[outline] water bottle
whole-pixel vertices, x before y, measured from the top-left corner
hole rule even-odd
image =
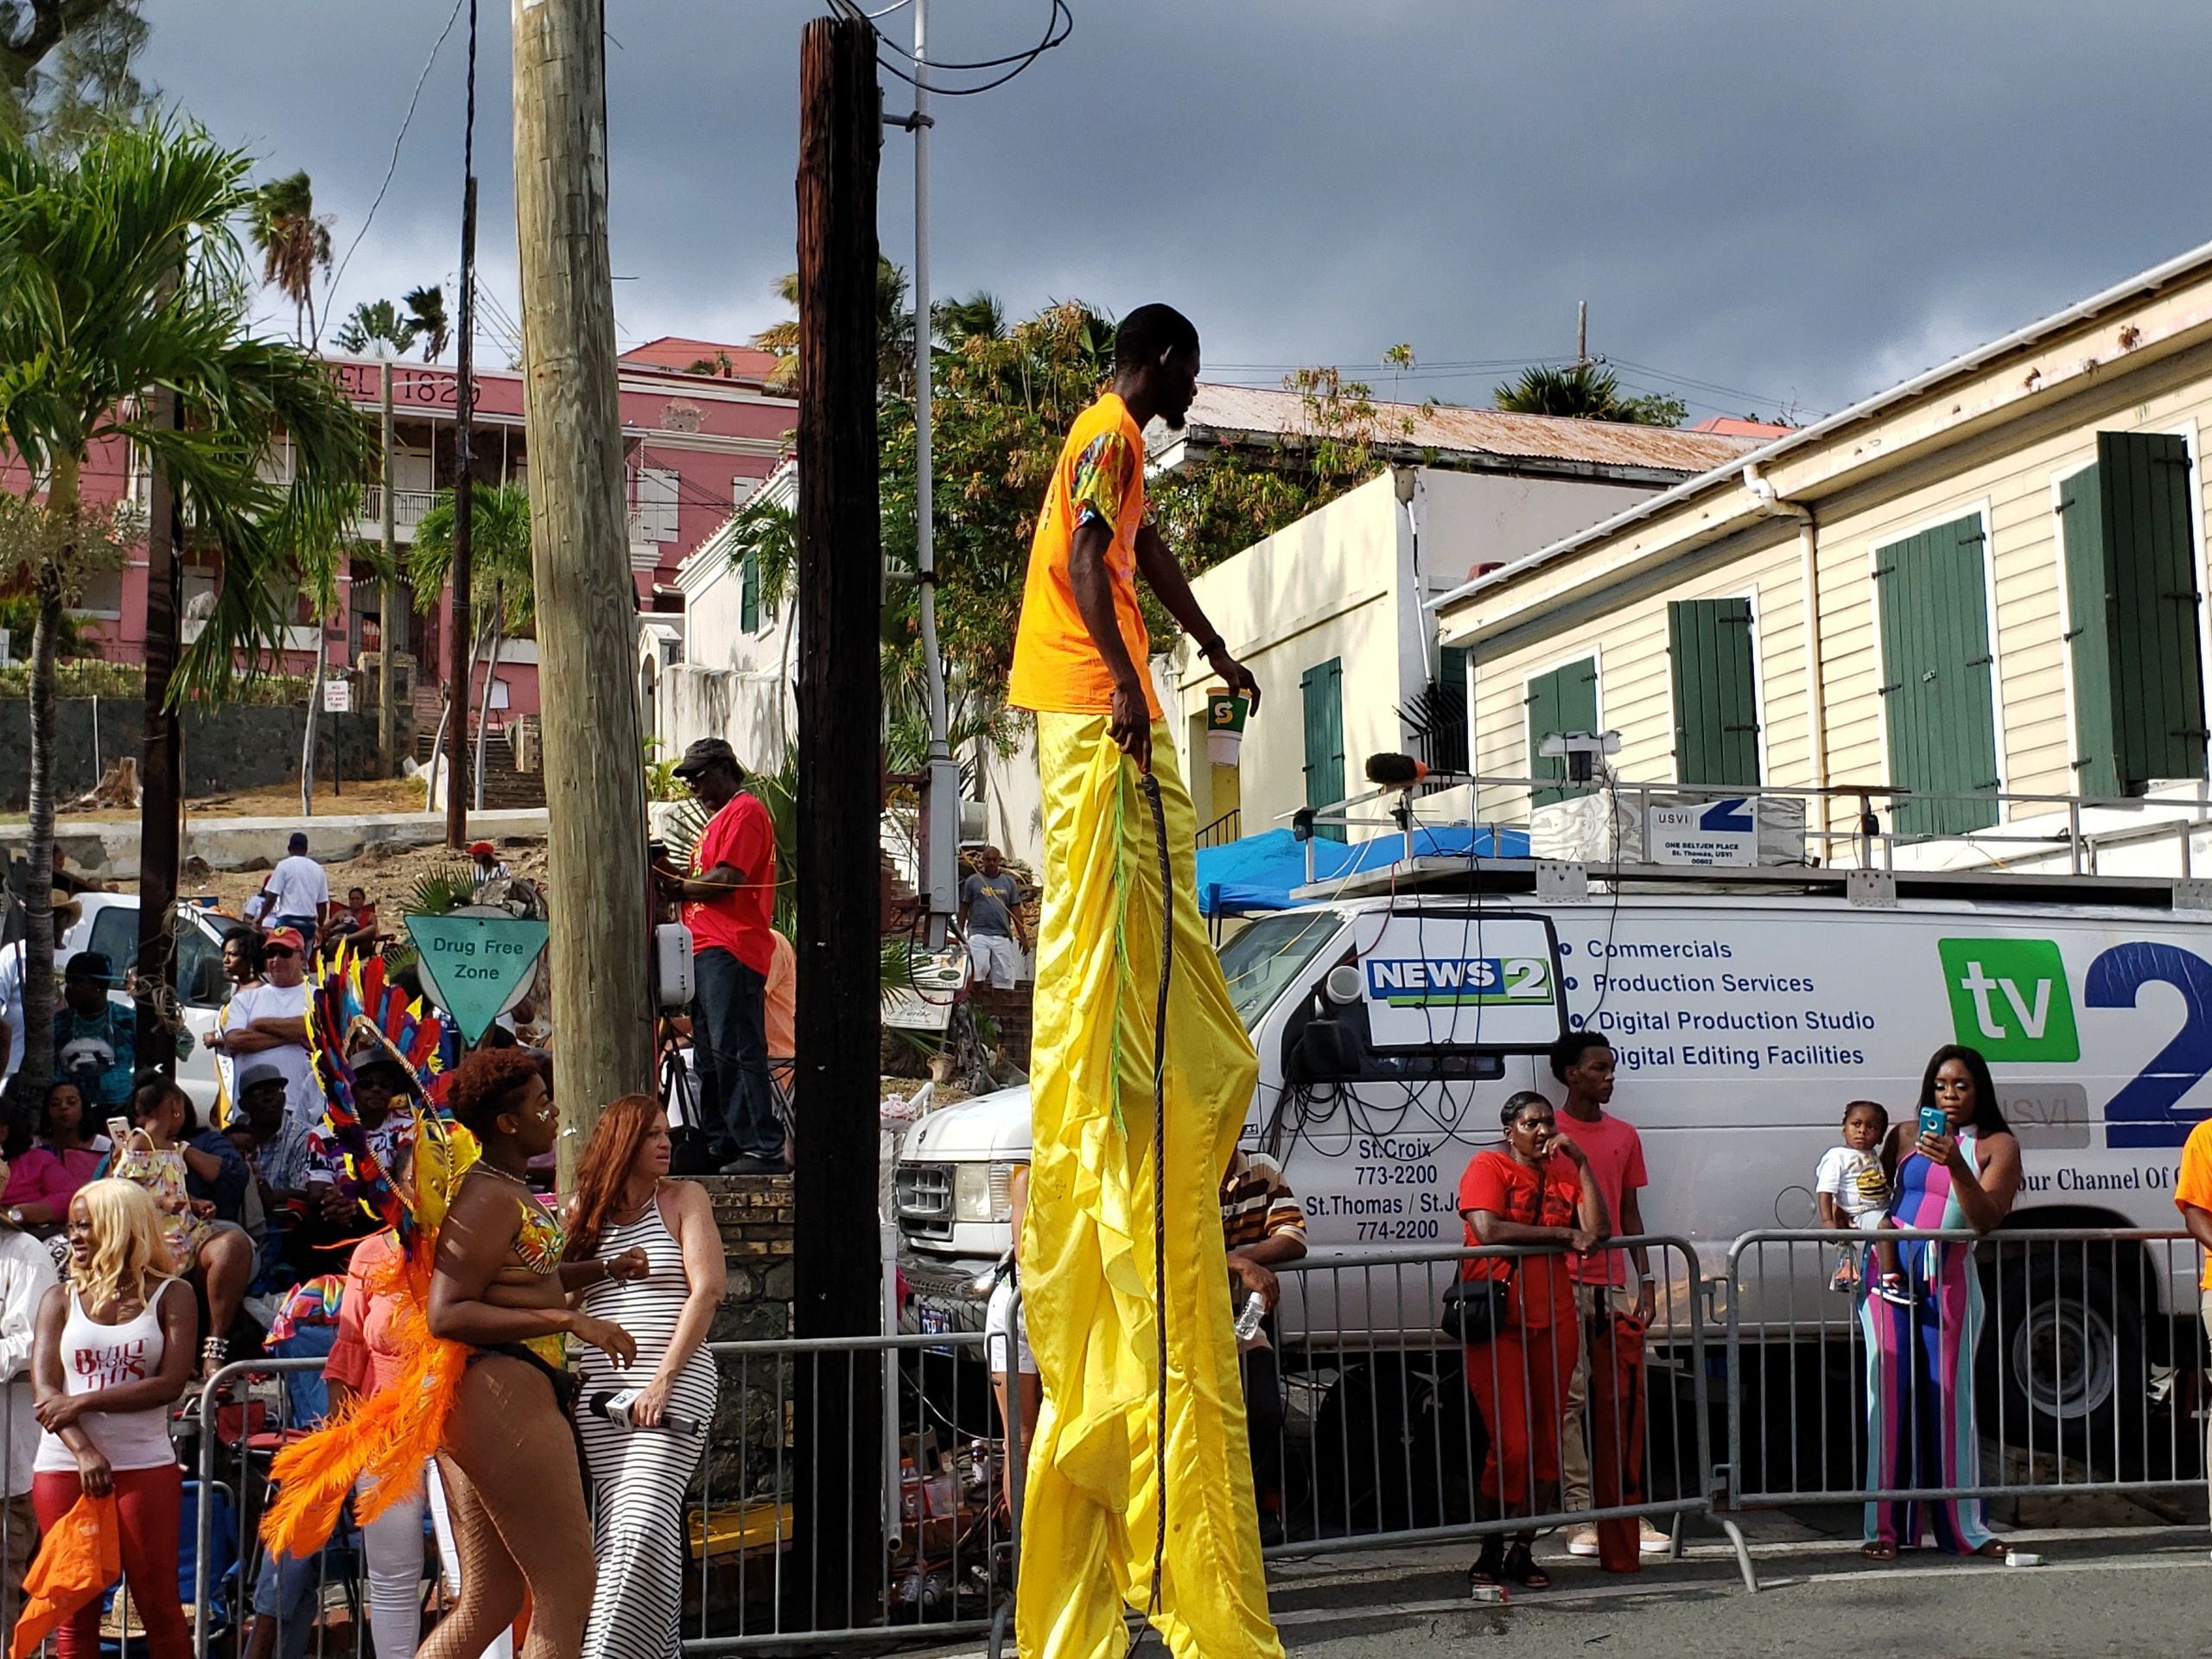
[[[585,1408],[594,1414],[625,1428],[634,1429],[639,1427],[632,1419],[630,1411],[640,1391],[626,1389],[619,1391],[601,1390],[590,1395]],[[702,1439],[706,1434],[706,1426],[686,1414],[672,1410],[664,1410],[656,1429]]]
[[[1257,1335],[1266,1312],[1263,1298],[1258,1291],[1250,1293],[1235,1323],[1234,1330],[1236,1339],[1241,1343],[1249,1341]]]

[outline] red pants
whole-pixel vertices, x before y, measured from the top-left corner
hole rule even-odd
[[[1603,1509],[1636,1505],[1644,1501],[1643,1459],[1645,1430],[1643,1358],[1644,1329],[1637,1321],[1616,1315],[1602,1303],[1592,1325],[1592,1360],[1590,1370],[1590,1438],[1594,1507]],[[1640,1522],[1633,1517],[1597,1522],[1601,1567],[1607,1572],[1630,1573],[1640,1570]]]
[[[1560,1447],[1567,1387],[1575,1368],[1580,1338],[1571,1316],[1547,1327],[1523,1328],[1516,1320],[1506,1323],[1491,1342],[1465,1349],[1467,1378],[1486,1427],[1489,1446],[1479,1485],[1483,1494],[1511,1513],[1535,1513],[1541,1499],[1539,1485],[1556,1485],[1560,1478]]]
[[[191,1659],[191,1634],[182,1611],[178,1575],[182,1471],[173,1464],[156,1468],[113,1471],[112,1479],[120,1525],[120,1554],[131,1606],[145,1630],[149,1659]],[[72,1471],[38,1471],[34,1478],[33,1497],[41,1529],[50,1532],[82,1495],[79,1477]],[[96,1597],[57,1630],[59,1659],[99,1659],[101,1598]]]

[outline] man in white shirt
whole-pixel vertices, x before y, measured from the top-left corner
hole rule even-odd
[[[306,940],[314,940],[328,918],[331,899],[327,875],[321,867],[308,855],[308,838],[303,832],[294,832],[288,842],[288,855],[273,868],[262,890],[268,900],[263,914],[277,928],[293,928]]]
[[[0,1093],[3,1093],[22,1065],[26,1027],[23,1004],[24,977],[27,960],[27,940],[0,948]],[[81,906],[58,889],[50,896],[57,967],[62,963],[61,946],[65,933],[81,916]]]
[[[237,988],[228,1004],[221,1028],[207,1033],[202,1042],[237,1058],[255,1054],[283,1072],[286,1082],[289,1117],[311,1123],[321,1117],[324,1105],[311,1058],[308,1017],[311,992],[304,979],[306,944],[301,934],[291,927],[280,927],[271,933],[264,946],[264,981],[261,984]]]
[[[0,1529],[5,1532],[3,1559],[11,1607],[21,1606],[22,1579],[35,1552],[39,1535],[31,1502],[32,1465],[40,1439],[30,1370],[35,1319],[42,1297],[58,1281],[54,1261],[45,1244],[0,1217],[0,1385],[5,1385],[8,1433],[0,1456],[5,1459],[5,1504],[0,1514]],[[5,1184],[7,1165],[0,1160],[0,1186]]]

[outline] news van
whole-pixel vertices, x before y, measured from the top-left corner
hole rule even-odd
[[[1641,1131],[1650,1180],[1641,1204],[1647,1230],[1691,1240],[1695,1267],[1672,1268],[1662,1296],[1714,1296],[1732,1241],[1753,1229],[1816,1225],[1813,1173],[1851,1100],[1869,1098],[1909,1117],[1931,1051],[1957,1041],[1985,1054],[2024,1152],[2026,1179],[2009,1225],[2174,1229],[2172,1193],[2183,1141],[2212,1105],[2212,911],[2182,909],[2200,890],[2188,882],[1902,872],[1872,881],[1846,870],[1669,872],[1665,881],[1584,883],[1532,861],[1494,861],[1436,891],[1405,891],[1418,871],[1384,872],[1396,885],[1262,916],[1225,944],[1220,959],[1261,1067],[1243,1139],[1280,1160],[1317,1252],[1386,1253],[1459,1243],[1457,1184],[1473,1154],[1499,1142],[1498,1106],[1521,1089],[1563,1098],[1543,1052],[1567,1028],[1605,1032],[1618,1057],[1613,1110]],[[907,1132],[894,1175],[903,1262],[921,1329],[973,1325],[971,1287],[1007,1248],[1007,1181],[1029,1150],[1029,1096],[1015,1089],[936,1110]],[[2044,1433],[2139,1405],[2162,1351],[2158,1321],[2195,1313],[2194,1252],[2179,1251],[2172,1265],[2132,1273],[2125,1253],[2063,1257],[2003,1311],[1994,1341],[2067,1354],[2057,1384],[2035,1402]],[[1337,1274],[1325,1317],[1365,1354],[1436,1349],[1436,1311],[1426,1284],[1382,1273]],[[1737,1310],[1747,1332],[1787,1337],[1801,1307],[1782,1293]]]

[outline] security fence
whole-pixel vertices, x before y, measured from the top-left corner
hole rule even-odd
[[[1681,1236],[1611,1242],[1579,1287],[1558,1250],[1512,1248],[1317,1255],[1281,1272],[1279,1305],[1244,1352],[1261,1527],[1270,1555],[1511,1535],[1611,1520],[1649,1523],[1678,1549],[1684,1518],[1702,1517],[1732,1535],[1748,1586],[1757,1586],[1736,1516],[1782,1505],[1865,1504],[1894,1532],[1925,1520],[1974,1542],[1981,1500],[2094,1492],[2201,1493],[2209,1408],[2196,1243],[2179,1233],[2031,1228],[2002,1233],[1760,1231],[1701,1253]],[[907,1641],[1007,1634],[1014,1594],[1020,1478],[1002,1413],[1020,1415],[1020,1388],[995,1401],[986,1334],[971,1332],[710,1344],[721,1391],[683,1507],[681,1639],[694,1655],[817,1647],[848,1653]],[[256,1541],[276,1451],[321,1413],[318,1359],[234,1363],[177,1418],[187,1504],[180,1570],[200,1659],[370,1652],[378,1616],[422,1621],[453,1593],[437,1498],[364,1529],[349,1512],[328,1547],[305,1563],[268,1560]],[[1642,1250],[1654,1288],[1648,1325],[1600,1267]],[[1439,1328],[1446,1290],[1471,1273],[1507,1286],[1461,1295],[1502,1310],[1466,1313],[1457,1341]],[[127,1595],[105,1617],[123,1654],[138,1651]],[[1631,1528],[1611,1528],[1607,1566],[1632,1560]],[[14,1503],[0,1517],[0,1546],[29,1522]],[[21,1385],[8,1391],[6,1428],[29,1403]]]

